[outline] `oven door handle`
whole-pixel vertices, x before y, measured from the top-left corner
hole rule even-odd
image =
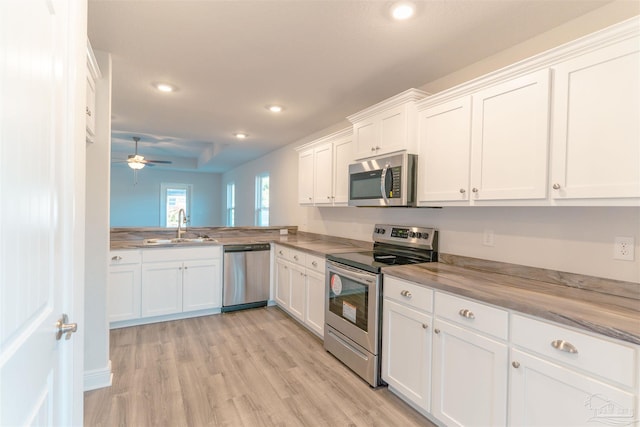
[[[359,272],[348,267],[338,267],[331,264],[327,264],[327,270],[350,279],[360,283],[366,282],[370,284],[375,284],[375,276],[368,274]]]
[[[386,195],[386,175],[390,166],[389,162],[388,164],[387,162],[382,170],[381,177],[381,191],[382,197],[385,203],[383,204],[388,205],[389,203],[388,197]]]

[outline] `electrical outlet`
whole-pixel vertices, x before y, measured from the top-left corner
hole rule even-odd
[[[614,251],[614,259],[632,261],[634,260],[634,237],[615,236]]]
[[[494,240],[494,231],[489,229],[485,229],[483,235],[483,245],[493,247],[495,243]]]

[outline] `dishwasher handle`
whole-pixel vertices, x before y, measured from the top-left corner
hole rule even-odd
[[[245,252],[262,251],[266,251],[270,250],[270,243],[257,243],[255,244],[247,244],[227,245],[223,246],[223,250],[225,253],[234,252]]]

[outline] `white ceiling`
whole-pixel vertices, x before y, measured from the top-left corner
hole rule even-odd
[[[141,136],[139,152],[147,158],[173,161],[171,169],[210,172],[223,172],[341,121],[347,116],[411,87],[418,87],[523,41],[606,4],[611,0],[440,0],[417,1],[417,16],[406,22],[392,21],[387,13],[393,2],[383,1],[296,0],[228,1],[149,0],[137,1],[89,0],[88,33],[94,49],[112,53],[113,68],[112,111],[112,150],[114,159],[123,159],[134,150],[132,135]],[[166,94],[153,89],[152,82],[168,82],[180,88],[177,92]],[[286,110],[276,116],[264,107],[273,103],[283,104]],[[240,131],[247,132],[250,137],[242,142],[232,135]]]

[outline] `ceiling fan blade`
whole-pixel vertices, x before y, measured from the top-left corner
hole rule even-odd
[[[146,160],[144,161],[148,163],[165,164],[172,164],[172,161],[158,160]]]

